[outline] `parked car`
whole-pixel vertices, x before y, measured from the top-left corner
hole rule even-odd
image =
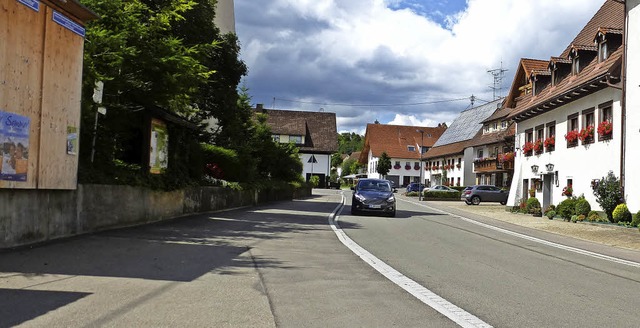
[[[360,179],[355,187],[352,187],[353,192],[351,209],[351,215],[356,215],[365,212],[373,212],[382,213],[392,217],[396,216],[396,201],[391,184],[388,180],[376,179]]]
[[[413,182],[406,186],[406,192],[420,192],[426,187],[424,186],[426,185],[415,182]]]
[[[453,189],[447,186],[441,185],[435,185],[437,186],[433,186],[426,189],[425,191],[433,191],[450,192],[459,192],[455,189]]]
[[[505,205],[507,201],[508,196],[508,192],[498,187],[491,185],[473,185],[475,186],[470,186],[464,189],[461,195],[461,200],[465,201],[466,205],[477,205],[481,202],[498,202],[503,205]]]

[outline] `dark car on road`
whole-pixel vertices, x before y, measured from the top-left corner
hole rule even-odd
[[[491,185],[473,185],[465,188],[461,195],[461,200],[465,201],[466,205],[477,205],[481,202],[498,202],[503,205],[505,205],[507,201],[508,196],[508,192],[498,187]]]
[[[426,185],[415,182],[413,182],[406,186],[406,192],[421,192],[426,187],[424,186]]]
[[[366,212],[381,213],[394,217],[396,213],[396,201],[391,184],[388,180],[376,179],[360,179],[357,184],[357,185],[352,188],[354,190],[352,198],[351,214],[355,215]]]

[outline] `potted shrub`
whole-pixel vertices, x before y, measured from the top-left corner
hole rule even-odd
[[[544,147],[548,150],[546,151],[550,151],[554,150],[555,144],[555,136],[553,136],[546,138],[544,141]]]
[[[599,135],[601,139],[607,139],[611,138],[612,132],[612,122],[608,121],[602,121],[598,126],[597,130]]]
[[[579,136],[579,132],[577,130],[573,130],[566,133],[565,138],[569,145],[570,144],[575,144],[577,141]]]
[[[581,130],[578,137],[583,143],[592,141],[593,140],[594,132],[594,126],[592,125],[590,125]]]
[[[541,153],[543,150],[543,141],[540,139],[539,139],[535,141],[533,145],[533,149],[536,154]]]
[[[530,156],[533,150],[534,146],[532,142],[525,142],[522,149],[525,155],[526,156]]]

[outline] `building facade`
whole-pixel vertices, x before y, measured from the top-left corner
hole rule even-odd
[[[627,204],[633,214],[640,210],[640,170],[635,170],[637,163],[640,163],[640,154],[634,146],[640,144],[640,59],[640,16],[640,0],[626,0],[626,14],[625,41],[626,49],[624,66],[625,68],[624,102],[625,110],[625,128],[624,157],[624,188]]]

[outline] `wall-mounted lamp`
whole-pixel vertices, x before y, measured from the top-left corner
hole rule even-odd
[[[552,172],[554,168],[554,164],[550,163],[549,163],[545,165],[546,167],[547,172]]]
[[[539,166],[534,164],[534,165],[531,166],[531,169],[533,173],[537,173],[539,168]]]

